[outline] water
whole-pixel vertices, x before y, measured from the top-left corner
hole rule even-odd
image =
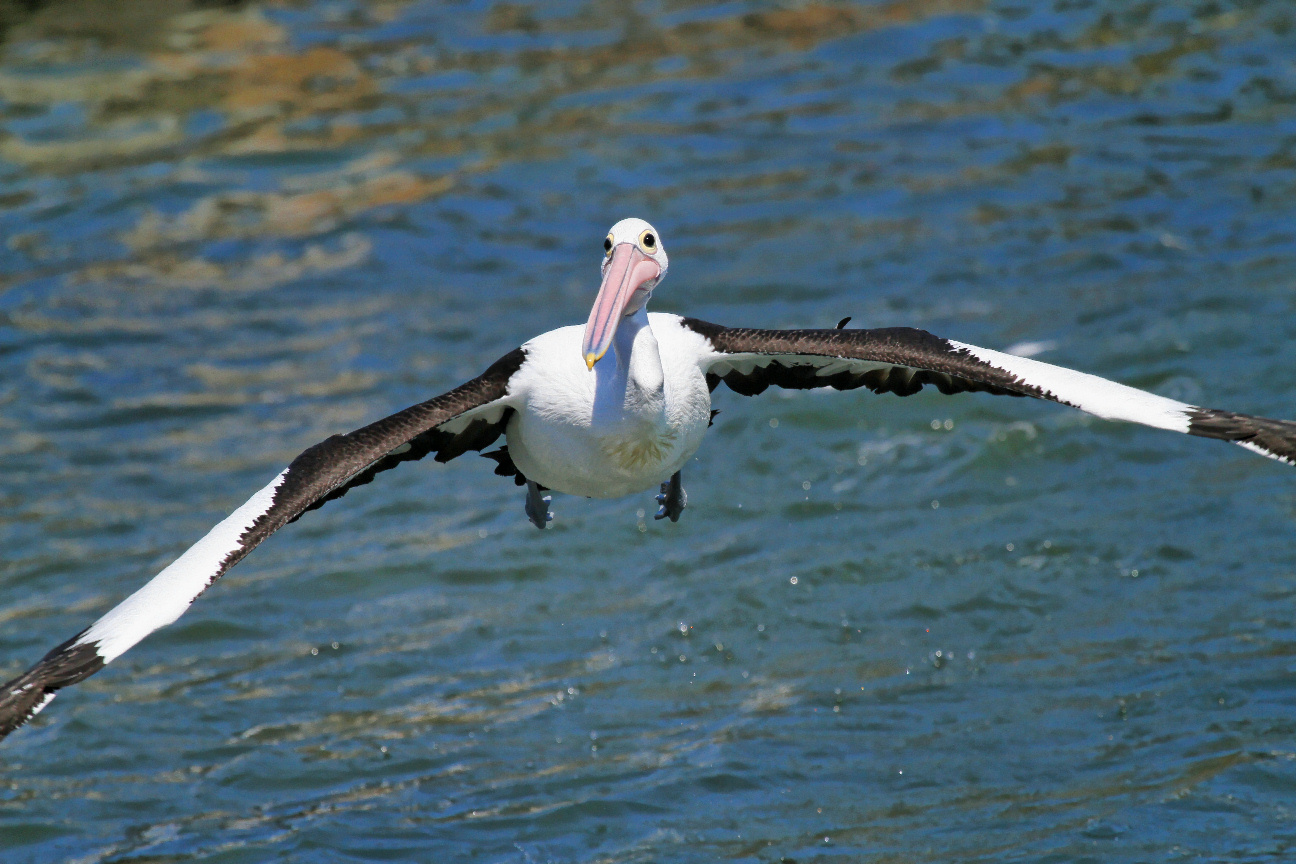
[[[1044,342],[1042,357],[1191,402],[1272,416],[1295,417],[1296,16],[1287,3],[918,2],[790,7],[740,3],[202,5],[84,1],[12,15],[0,49],[0,465],[0,674],[15,674],[137,587],[310,444],[452,387],[535,333],[586,318],[608,224],[638,214],[659,226],[673,265],[653,308],[750,326],[914,326],[990,348]],[[1277,860],[1291,854],[1296,780],[1291,469],[1215,442],[1101,422],[1049,405],[982,396],[769,393],[752,400],[719,391],[717,424],[685,476],[691,505],[678,525],[653,522],[651,494],[608,502],[556,497],[553,529],[541,536],[523,518],[521,494],[479,458],[407,466],[286,528],[212,589],[177,625],[158,633],[0,745],[0,855],[7,861],[1054,861]]]

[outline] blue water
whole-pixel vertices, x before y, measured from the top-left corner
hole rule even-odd
[[[1035,342],[1040,357],[1200,405],[1296,418],[1296,13],[1284,2],[760,4],[756,3],[308,3],[195,7],[86,0],[9,13],[0,52],[0,674],[14,675],[131,592],[311,444],[453,387],[537,332],[586,319],[608,225],[635,214],[658,226],[673,264],[653,308],[745,326],[913,326],[995,349]],[[979,395],[770,392],[752,400],[719,390],[717,423],[685,477],[691,504],[679,524],[654,522],[652,494],[606,502],[556,496],[553,529],[541,535],[524,520],[521,494],[480,458],[404,466],[282,531],[211,589],[184,618],[57,699],[33,724],[0,743],[0,859],[17,862],[1277,861],[1291,856],[1296,839],[1296,630],[1293,471],[1225,444],[1096,420],[1053,405]]]

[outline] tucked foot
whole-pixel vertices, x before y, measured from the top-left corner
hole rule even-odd
[[[672,522],[677,522],[680,516],[687,505],[687,495],[682,485],[681,472],[676,472],[668,481],[661,484],[661,492],[655,497],[660,506],[654,518],[658,520],[669,517]]]
[[[548,522],[552,521],[554,517],[548,506],[552,500],[552,496],[542,494],[538,484],[528,480],[526,484],[527,488],[527,494],[524,507],[527,517],[539,529],[544,529]]]

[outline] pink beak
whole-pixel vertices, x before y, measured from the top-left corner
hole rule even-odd
[[[631,243],[620,243],[613,249],[610,260],[604,272],[602,283],[586,327],[582,349],[582,354],[589,370],[604,355],[610,346],[619,323],[629,310],[637,310],[643,302],[631,304],[637,292],[648,292],[642,286],[660,276],[660,266]]]

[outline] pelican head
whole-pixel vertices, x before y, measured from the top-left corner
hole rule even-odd
[[[629,217],[613,225],[603,243],[605,254],[601,265],[602,283],[586,327],[582,347],[582,354],[589,369],[605,354],[611,344],[620,320],[637,312],[646,304],[653,290],[665,276],[668,268],[668,258],[658,233],[647,221]]]

